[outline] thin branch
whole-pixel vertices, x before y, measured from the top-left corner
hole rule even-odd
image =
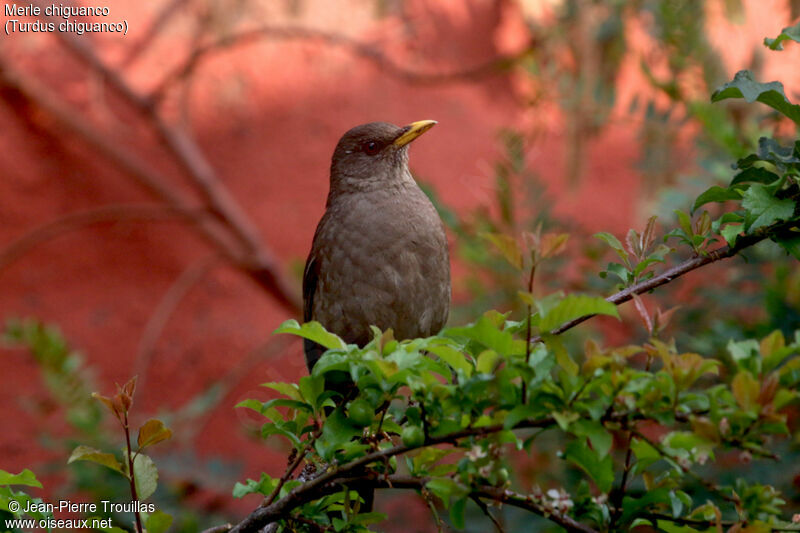
[[[54,119],[95,149],[98,154],[105,157],[120,170],[130,176],[143,188],[166,203],[169,209],[196,212],[199,208],[190,204],[181,193],[169,185],[169,179],[144,163],[141,157],[122,148],[123,143],[115,142],[112,137],[92,126],[78,113],[62,102],[61,98],[34,79],[12,69],[0,54],[0,83],[37,107],[48,113]],[[213,217],[209,216],[203,218],[197,226],[201,237],[208,241],[211,246],[221,251],[236,265],[243,269],[245,258],[231,238]]]
[[[507,69],[531,53],[532,45],[514,54],[496,57],[478,65],[466,69],[447,72],[420,72],[407,69],[397,64],[373,43],[360,42],[342,34],[304,27],[264,26],[232,35],[224,36],[211,43],[194,49],[186,60],[167,74],[151,93],[150,97],[152,102],[157,103],[163,99],[171,86],[191,75],[202,60],[213,54],[231,48],[256,43],[265,39],[282,40],[313,40],[320,41],[329,46],[340,47],[375,64],[379,68],[391,75],[411,83],[426,84],[444,83],[475,79]]]
[[[198,224],[203,220],[211,216],[208,212],[199,208],[187,209],[175,206],[152,204],[110,204],[95,208],[69,213],[38,226],[21,236],[0,250],[0,270],[5,268],[35,247],[68,232],[98,223],[124,221],[160,221],[183,220]]]
[[[261,506],[264,507],[270,505],[275,499],[284,485],[304,459],[318,437],[320,433],[318,433],[312,436],[301,451],[296,456],[293,461],[289,464],[279,482],[273,490],[270,495],[267,496]]]
[[[284,277],[279,264],[272,251],[264,245],[256,228],[227,189],[220,181],[200,148],[185,131],[167,123],[152,104],[151,100],[135,91],[116,70],[108,66],[92,49],[86,40],[64,31],[55,34],[68,50],[91,69],[102,75],[108,86],[114,90],[148,121],[191,182],[203,196],[209,208],[246,250],[245,260],[247,264],[246,269],[253,279],[266,289],[282,304],[294,312],[301,308],[299,296],[294,285]],[[43,5],[42,1],[37,1],[37,5]]]
[[[710,251],[705,255],[696,256],[670,268],[658,275],[620,291],[606,298],[606,300],[614,304],[619,305],[632,299],[634,294],[642,294],[668,283],[681,276],[696,269],[711,263],[734,256],[743,250],[779,233],[791,230],[798,227],[798,221],[789,221],[762,228],[753,234],[738,237],[735,247],[726,246]],[[571,320],[548,332],[551,335],[558,335],[596,316],[594,313]],[[542,342],[542,336],[536,336],[531,339],[531,343]]]
[[[493,524],[499,533],[504,533],[504,529],[495,516],[491,512],[486,503],[482,501],[479,497],[475,495],[471,495],[471,498],[474,502],[481,510],[490,520]]]
[[[142,57],[144,53],[171,19],[188,0],[170,0],[153,18],[150,25],[133,44],[128,46],[129,51],[120,64],[120,68],[129,68]]]
[[[383,450],[372,452],[343,465],[337,468],[332,469],[294,489],[290,493],[279,500],[267,506],[258,508],[248,517],[233,528],[232,532],[239,533],[250,531],[256,531],[265,525],[286,514],[292,509],[304,502],[315,498],[323,487],[337,479],[344,479],[351,475],[359,475],[361,468],[371,463],[384,461],[389,458],[417,448],[400,444]],[[442,436],[428,438],[422,446],[429,446],[437,444],[452,443],[469,436],[486,435],[498,432],[505,429],[502,424],[477,428],[468,428]],[[515,428],[547,427],[555,423],[554,419],[548,417],[542,419],[523,421]]]

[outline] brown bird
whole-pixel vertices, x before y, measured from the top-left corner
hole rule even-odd
[[[325,212],[317,227],[305,268],[303,283],[304,321],[315,320],[347,342],[363,346],[371,340],[370,324],[384,330],[392,328],[397,340],[434,335],[447,321],[451,294],[449,258],[444,226],[433,205],[416,183],[408,170],[408,144],[435,125],[436,121],[424,120],[401,127],[381,122],[360,125],[346,132],[339,141],[332,157],[329,192]],[[309,340],[304,345],[309,372],[325,350]]]

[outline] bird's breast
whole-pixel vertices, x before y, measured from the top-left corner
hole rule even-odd
[[[398,194],[363,194],[344,196],[330,203],[316,233],[312,252],[319,263],[319,274],[312,312],[312,317],[350,342],[365,344],[369,339],[369,325],[373,324],[382,329],[393,328],[397,339],[433,335],[443,326],[448,314],[450,297],[450,271],[446,237],[441,220],[426,196],[418,189]]]

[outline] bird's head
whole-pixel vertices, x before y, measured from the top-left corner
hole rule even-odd
[[[402,127],[383,122],[375,122],[356,126],[344,134],[339,141],[332,157],[331,170],[331,193],[371,190],[407,180],[408,144],[435,125],[437,121],[429,120],[421,120]]]

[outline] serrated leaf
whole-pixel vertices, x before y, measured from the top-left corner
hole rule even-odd
[[[172,431],[164,425],[162,421],[157,419],[148,419],[140,428],[138,434],[137,443],[140,450],[146,447],[168,439],[172,437]]]
[[[4,486],[11,485],[18,485],[31,486],[41,488],[43,488],[41,483],[37,479],[34,473],[28,469],[23,470],[17,474],[12,474],[4,470],[0,469],[0,485]]]
[[[743,70],[737,73],[732,81],[725,84],[715,91],[711,97],[711,102],[718,102],[725,99],[734,98],[743,98],[749,103],[758,101],[774,109],[800,125],[800,106],[791,103],[785,95],[782,83],[775,81],[767,83],[756,82],[751,71]]]
[[[284,322],[273,332],[274,334],[287,333],[299,336],[315,342],[328,349],[345,349],[346,345],[343,340],[334,334],[327,332],[319,322],[315,321],[308,322],[301,325],[295,319],[289,319]]]
[[[733,247],[735,244],[738,237],[742,232],[744,230],[744,226],[741,224],[726,224],[720,231],[720,233],[726,241],[729,247]]]
[[[546,313],[542,318],[539,325],[541,331],[546,333],[566,322],[582,316],[600,314],[615,317],[619,319],[618,311],[615,305],[601,297],[571,294],[563,299]]]
[[[69,464],[75,461],[87,461],[102,465],[125,475],[125,470],[123,466],[113,454],[104,452],[85,445],[79,445],[74,449],[67,462]]]
[[[743,194],[742,205],[747,211],[747,223],[746,231],[749,233],[760,227],[767,226],[779,220],[788,220],[794,215],[795,203],[790,199],[779,199],[773,196],[765,185],[758,184],[754,184]]]

